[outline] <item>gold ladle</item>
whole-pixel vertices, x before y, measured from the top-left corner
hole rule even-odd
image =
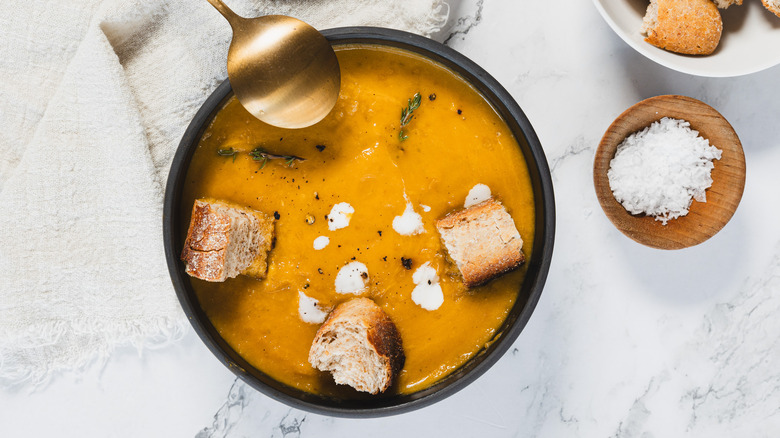
[[[284,128],[300,128],[312,125],[323,119],[333,108],[338,98],[340,85],[340,69],[335,53],[327,39],[313,27],[297,19],[287,16],[271,15],[254,18],[245,18],[236,14],[220,0],[208,0],[228,21],[233,31],[233,37],[228,51],[227,64],[228,77],[233,90],[240,103],[253,115],[265,123]]]

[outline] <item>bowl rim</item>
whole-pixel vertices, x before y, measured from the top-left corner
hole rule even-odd
[[[185,279],[186,275],[178,256],[183,243],[176,228],[181,192],[191,159],[203,131],[232,92],[228,79],[224,80],[206,100],[188,126],[173,158],[166,186],[163,210],[163,235],[166,260],[173,285],[181,305],[195,331],[207,347],[221,362],[246,383],[265,395],[295,408],[323,415],[360,418],[379,417],[409,412],[439,401],[455,393],[477,379],[505,354],[527,324],[541,295],[551,263],[555,231],[555,203],[550,171],[543,149],[528,119],[508,91],[483,69],[465,56],[445,45],[412,33],[386,28],[360,26],[328,29],[321,32],[334,44],[375,44],[405,49],[443,65],[462,77],[483,95],[509,126],[523,150],[534,187],[536,230],[532,254],[517,300],[493,340],[458,369],[429,388],[410,394],[399,394],[366,400],[336,401],[289,387],[273,380],[261,381],[257,375],[265,375],[238,356],[232,358],[228,353],[235,353],[216,332],[199,306]],[[521,307],[520,303],[525,290],[528,295]]]
[[[701,77],[716,78],[724,78],[744,76],[763,71],[780,64],[780,57],[774,58],[768,57],[761,63],[745,65],[733,62],[728,69],[721,71],[715,71],[693,67],[687,67],[665,59],[662,54],[673,53],[667,52],[648,43],[637,41],[622,27],[608,11],[604,4],[606,0],[592,0],[596,9],[615,34],[638,53],[660,65],[678,72]],[[673,54],[677,56],[685,57],[690,55]],[[746,4],[742,7],[751,6]]]

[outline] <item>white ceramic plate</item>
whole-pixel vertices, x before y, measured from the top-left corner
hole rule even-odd
[[[650,59],[669,68],[685,73],[709,77],[732,77],[756,72],[780,64],[780,18],[765,9],[760,0],[745,0],[741,6],[734,5],[721,11],[724,27],[720,43],[713,54],[706,56],[688,56],[665,51],[645,42],[640,30],[649,0],[593,0],[596,7],[609,25],[622,39],[639,52]]]

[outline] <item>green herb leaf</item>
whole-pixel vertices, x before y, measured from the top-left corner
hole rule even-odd
[[[292,167],[296,160],[299,161],[305,161],[304,158],[292,155],[285,155],[273,154],[268,152],[261,147],[257,147],[249,153],[253,160],[262,162],[261,169],[264,168],[268,161],[272,159],[280,159],[284,160],[288,167]]]
[[[230,148],[220,149],[217,150],[218,155],[222,156],[233,157],[233,162],[235,162],[235,160],[238,154],[237,150],[236,152],[231,146]]]
[[[305,161],[304,158],[292,155],[281,155],[268,152],[263,147],[257,147],[248,153],[253,160],[261,163],[261,169],[264,168],[268,161],[272,159],[280,159],[285,161],[285,163],[288,167],[292,167],[296,161]],[[234,162],[240,151],[235,150],[231,147],[227,148],[221,148],[217,150],[217,155],[229,157],[232,156]]]
[[[413,112],[420,107],[422,99],[420,92],[414,94],[412,98],[408,100],[406,108],[402,108],[401,114],[399,136],[399,140],[402,141],[406,140],[408,136],[404,134],[404,128],[409,124],[413,117]]]

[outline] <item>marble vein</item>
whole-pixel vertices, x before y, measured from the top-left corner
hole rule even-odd
[[[476,9],[473,15],[460,16],[456,21],[448,36],[444,40],[444,45],[449,45],[450,41],[457,36],[464,36],[470,32],[475,27],[479,25],[482,21],[482,13],[484,0],[478,0],[475,5]]]
[[[287,414],[281,420],[278,427],[282,434],[283,438],[299,438],[301,435],[301,426],[306,419],[306,415],[302,415],[299,419],[296,415],[293,415],[294,411],[290,409]]]
[[[588,153],[591,155],[595,153],[595,147],[592,141],[587,141],[583,135],[578,135],[573,141],[569,143],[563,153],[552,158],[551,160],[550,167],[551,173],[555,176],[558,169],[563,163],[573,157],[579,156],[584,153]]]
[[[205,428],[196,434],[195,438],[223,438],[228,437],[236,422],[240,420],[244,409],[248,402],[247,397],[247,386],[236,377],[230,389],[226,400],[215,415],[211,426]]]
[[[237,377],[231,387],[226,400],[215,415],[211,426],[204,428],[194,438],[216,438],[262,436],[267,436],[271,438],[301,438],[308,417],[306,413],[289,407],[274,401],[250,387]],[[321,421],[313,427],[321,427],[330,420],[325,417],[321,417]]]
[[[609,438],[623,438],[637,436],[641,436],[641,432],[650,417],[651,411],[647,408],[645,400],[657,391],[659,386],[659,380],[663,380],[663,376],[651,378],[647,386],[643,392],[633,403],[629,409],[625,418],[619,422],[616,432]]]
[[[747,284],[734,300],[719,304],[707,315],[697,336],[689,347],[707,359],[703,363],[689,362],[680,363],[691,373],[705,373],[708,379],[697,384],[681,397],[681,402],[690,407],[689,431],[709,430],[712,424],[729,423],[736,430],[744,429],[742,425],[750,423],[767,425],[767,432],[780,430],[780,380],[780,340],[776,315],[780,314],[780,252],[777,252],[761,278],[754,282]]]

